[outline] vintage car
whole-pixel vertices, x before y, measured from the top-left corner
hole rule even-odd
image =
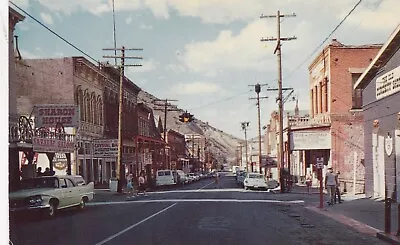
[[[22,211],[29,211],[38,210],[42,211],[49,217],[55,217],[57,210],[76,206],[82,209],[87,205],[85,204],[94,198],[94,183],[92,182],[87,184],[81,176],[77,175],[61,175],[59,176],[46,176],[21,180],[20,189],[9,193],[9,208],[11,213]]]

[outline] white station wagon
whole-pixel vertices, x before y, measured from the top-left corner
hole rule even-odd
[[[57,210],[76,206],[82,209],[87,205],[85,204],[94,198],[94,183],[92,182],[86,184],[83,178],[78,175],[67,175],[63,176],[47,176],[21,180],[20,190],[9,193],[9,208],[11,212],[29,211],[37,210],[44,211],[47,216],[51,217],[55,216]]]
[[[247,173],[243,183],[244,184],[244,188],[247,189],[253,188],[256,189],[267,189],[268,187],[267,181],[264,175],[263,175],[259,173],[255,173],[249,172],[251,173]]]

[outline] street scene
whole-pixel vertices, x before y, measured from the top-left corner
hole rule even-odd
[[[129,198],[125,195],[112,194],[107,190],[96,190],[94,200],[82,211],[73,209],[61,211],[56,218],[49,220],[43,220],[39,217],[21,218],[11,222],[11,238],[14,244],[145,244],[188,244],[225,244],[369,244],[386,244],[364,227],[355,228],[313,211],[306,208],[318,201],[318,194],[297,193],[277,194],[264,191],[246,190],[239,188],[232,173],[222,172],[218,185],[214,179],[204,179],[184,187],[169,190],[149,192],[147,197],[140,195],[135,198]]]
[[[1,56],[5,71],[0,73],[7,90],[8,115],[3,117],[8,128],[5,180],[4,190],[7,195],[7,234],[0,243],[17,245],[32,244],[302,244],[328,245],[343,244],[400,244],[400,29],[399,0],[343,0],[339,1],[263,0],[238,1],[192,0],[129,1],[125,0],[9,0],[0,9],[3,32],[0,45],[8,55]]]

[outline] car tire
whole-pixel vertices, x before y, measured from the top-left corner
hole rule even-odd
[[[47,218],[54,218],[56,216],[57,208],[57,204],[54,202],[50,202],[49,205],[49,209],[48,207],[47,212],[46,214]]]
[[[85,197],[81,198],[81,200],[78,206],[79,209],[81,210],[85,209],[86,205],[86,201],[87,202],[85,198],[83,198]]]

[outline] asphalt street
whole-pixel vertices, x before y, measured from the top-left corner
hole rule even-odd
[[[316,199],[313,195],[301,194],[276,194],[263,191],[246,191],[238,187],[233,176],[223,176],[218,186],[210,179],[204,179],[186,186],[167,189],[149,193],[147,197],[143,196],[132,198],[112,194],[106,191],[97,191],[95,199],[82,211],[71,209],[59,212],[57,217],[49,220],[39,217],[31,218],[23,217],[16,220],[10,219],[10,237],[14,244],[38,244],[42,245],[51,244],[65,245],[78,244],[98,245],[105,244],[109,245],[118,244],[191,244],[195,245],[210,244],[305,244],[327,245],[336,244],[360,244],[364,245],[375,244],[387,244],[372,236],[360,233],[329,218],[304,208]]]

